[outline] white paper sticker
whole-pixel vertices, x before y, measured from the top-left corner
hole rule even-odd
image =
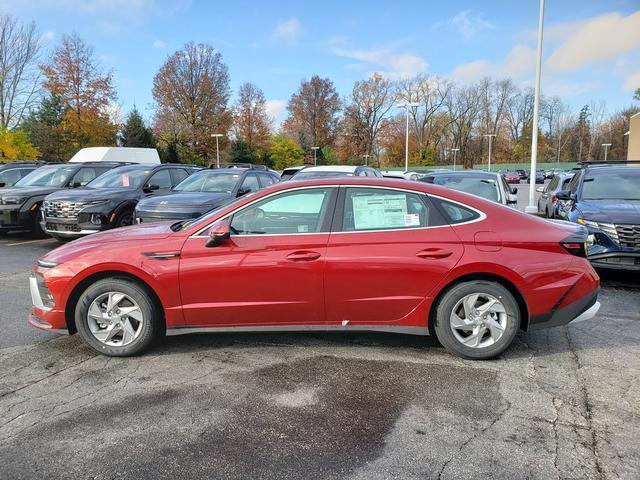
[[[405,221],[405,216],[407,212],[406,194],[383,194],[377,195],[373,195],[354,196],[352,200],[353,206],[354,224],[355,230],[360,230],[384,228],[394,228],[406,226]]]
[[[308,225],[298,225],[298,233],[306,233],[310,230],[309,229]]]
[[[420,225],[420,221],[419,214],[406,214],[404,217],[405,222],[405,226],[409,227],[412,226],[418,226]]]

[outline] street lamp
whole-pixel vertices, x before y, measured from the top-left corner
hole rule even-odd
[[[489,144],[488,163],[488,170],[490,173],[491,169],[491,164],[492,144],[492,138],[497,136],[496,135],[495,133],[493,134],[485,134],[482,136],[490,138],[489,139]]]
[[[214,138],[215,136],[216,140],[216,168],[218,168],[220,167],[219,156],[219,138],[225,135],[221,134],[211,134],[211,137]]]
[[[604,161],[607,161],[608,148],[613,144],[610,143],[606,143],[601,145],[605,148]]]
[[[368,165],[368,160],[370,156],[369,154],[365,154],[364,153],[363,158],[365,158],[365,165],[369,166]]]
[[[538,132],[538,126],[541,73],[542,55],[544,16],[544,0],[540,0],[539,19],[537,45],[536,71],[535,80],[534,103],[532,129],[531,168],[531,179],[536,179]],[[525,212],[533,214],[538,212],[535,196],[536,186],[535,181],[531,181],[529,191],[529,203],[525,208]]]
[[[456,170],[456,160],[457,152],[461,149],[457,148],[453,148],[448,151],[450,151],[454,153],[453,160],[453,170]]]
[[[317,146],[311,147],[314,153],[314,166],[318,165],[317,164],[317,150],[320,148]]]
[[[406,112],[406,127],[405,150],[405,171],[409,171],[408,161],[409,153],[409,107],[418,107],[420,103],[412,103],[406,102],[406,103],[395,106],[398,108],[405,108]]]

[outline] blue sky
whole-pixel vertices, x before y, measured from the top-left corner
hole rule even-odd
[[[255,82],[264,91],[272,114],[282,120],[286,102],[301,80],[315,74],[330,77],[342,95],[349,94],[353,82],[378,71],[393,78],[420,73],[436,74],[469,83],[484,76],[511,77],[520,85],[533,85],[538,5],[538,0],[498,1],[340,1],[304,2],[300,1],[98,0],[0,0],[0,10],[37,23],[50,50],[64,33],[76,32],[92,45],[104,68],[113,71],[122,109],[127,112],[135,102],[148,119],[153,113],[151,89],[154,75],[166,57],[189,40],[209,43],[220,51],[229,69],[233,92],[245,81]],[[634,89],[640,87],[640,0],[547,0],[542,93],[558,96],[576,106],[595,100],[606,100],[609,112],[630,105]]]

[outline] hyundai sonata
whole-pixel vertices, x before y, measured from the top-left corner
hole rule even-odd
[[[90,347],[109,356],[126,356],[143,352],[158,336],[200,332],[291,331],[379,331],[421,335],[434,334],[447,350],[464,358],[481,359],[497,356],[510,345],[519,330],[530,331],[594,317],[598,309],[599,278],[585,257],[586,228],[547,221],[465,193],[430,184],[378,178],[337,177],[299,182],[284,182],[243,197],[196,220],[131,226],[89,236],[53,250],[38,261],[30,281],[33,308],[28,321],[39,328],[79,334]]]

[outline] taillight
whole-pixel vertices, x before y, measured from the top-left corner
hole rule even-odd
[[[552,203],[555,204],[557,202],[557,198],[554,194],[551,199]]]
[[[580,257],[587,258],[587,248],[585,243],[565,242],[560,242],[561,246],[569,253]]]

